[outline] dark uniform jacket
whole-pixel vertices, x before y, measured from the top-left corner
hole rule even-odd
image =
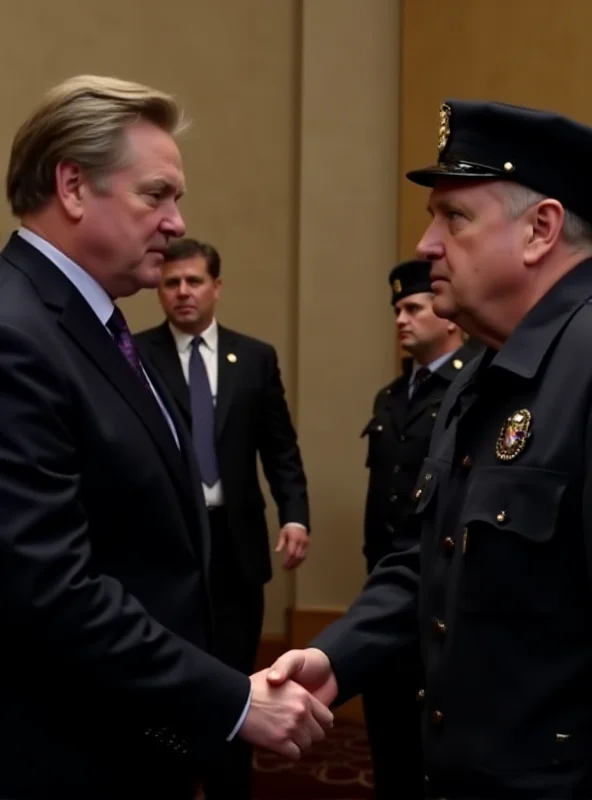
[[[499,352],[488,351],[455,380],[440,410],[430,450],[415,491],[422,522],[419,627],[426,678],[423,701],[426,765],[430,784],[439,795],[454,798],[591,798],[592,743],[592,260],[587,260],[559,281],[524,319]],[[417,636],[419,550],[384,558],[363,593],[344,618],[327,630],[313,643],[330,655],[343,697],[357,693],[383,659]]]
[[[369,469],[369,480],[365,511],[364,534],[364,552],[370,572],[382,557],[393,551],[406,549],[420,538],[419,518],[409,518],[415,507],[411,493],[427,452],[436,416],[445,393],[454,379],[479,351],[481,347],[472,341],[460,348],[415,391],[412,398],[408,399],[412,360],[404,359],[404,374],[378,392],[374,402],[372,417],[362,432],[362,437],[367,437],[368,445],[366,465]]]

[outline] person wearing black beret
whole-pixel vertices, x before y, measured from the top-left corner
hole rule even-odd
[[[388,278],[397,340],[405,353],[402,374],[382,388],[375,396],[372,415],[362,432],[367,442],[366,464],[369,476],[364,519],[364,552],[368,573],[389,553],[404,551],[418,542],[420,533],[419,519],[414,515],[413,487],[428,451],[430,439],[439,407],[450,384],[478,353],[480,347],[474,342],[464,342],[463,333],[457,324],[434,315],[430,278],[430,261],[415,259],[398,264],[390,270]],[[422,670],[418,647],[413,647],[403,659],[398,654],[363,692],[363,704],[372,757],[375,797],[379,800],[403,797],[407,800],[421,800],[424,796],[424,780],[419,707],[415,697],[422,684]]]

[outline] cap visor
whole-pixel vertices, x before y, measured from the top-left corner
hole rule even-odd
[[[490,169],[479,165],[473,165],[466,162],[461,162],[457,164],[439,164],[412,171],[406,173],[406,178],[412,182],[421,186],[432,188],[435,184],[436,180],[440,178],[453,179],[475,179],[479,180],[490,179],[498,179],[508,177],[505,173],[492,168]]]

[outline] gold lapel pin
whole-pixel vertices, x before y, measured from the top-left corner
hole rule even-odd
[[[227,360],[232,363],[234,363],[237,361],[237,357],[234,353],[231,353],[227,354]]]

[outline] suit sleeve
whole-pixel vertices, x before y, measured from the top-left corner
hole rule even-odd
[[[261,431],[259,445],[259,451],[264,472],[278,509],[280,526],[290,522],[300,523],[310,530],[307,484],[296,434],[285,398],[285,390],[282,383],[276,352],[271,347],[266,361],[263,406],[261,412]]]
[[[308,646],[319,648],[328,656],[337,679],[339,694],[335,706],[340,704],[360,693],[378,670],[399,652],[403,652],[417,641],[418,635],[419,544],[407,551],[385,556],[378,564],[369,577],[363,590],[344,616],[328,627],[310,642]]]
[[[84,424],[77,407],[70,402],[68,383],[42,347],[6,325],[0,331],[0,614],[22,629],[40,656],[57,661],[79,681],[121,700],[123,707],[141,709],[146,716],[180,731],[201,752],[222,743],[234,727],[249,697],[250,681],[160,625],[118,581],[93,569],[88,521],[82,499],[81,454],[75,443],[76,427]]]

